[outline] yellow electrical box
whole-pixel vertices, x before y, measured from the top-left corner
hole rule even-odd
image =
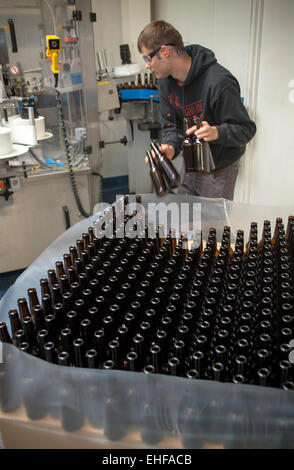
[[[53,73],[55,74],[59,73],[59,68],[58,61],[59,53],[61,49],[61,40],[58,36],[52,35],[46,35],[46,55],[47,57],[52,59],[52,63],[51,68]]]

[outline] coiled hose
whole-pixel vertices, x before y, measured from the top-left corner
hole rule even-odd
[[[56,97],[58,113],[59,122],[62,132],[62,138],[65,149],[65,153],[67,158],[70,178],[73,193],[76,203],[81,215],[86,218],[90,216],[84,209],[79,196],[77,185],[73,168],[72,159],[69,148],[69,143],[67,137],[63,111],[62,101],[61,94],[57,89],[55,89],[56,93]]]

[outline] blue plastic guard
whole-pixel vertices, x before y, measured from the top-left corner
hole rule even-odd
[[[158,101],[158,92],[157,90],[147,89],[121,89],[120,92],[122,101],[133,100],[150,100],[150,96],[154,96],[154,101]]]

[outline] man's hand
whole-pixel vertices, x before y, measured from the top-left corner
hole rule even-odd
[[[197,126],[193,126],[187,130],[186,134],[191,135],[191,134],[195,134],[197,138],[202,139],[207,142],[217,140],[219,136],[217,128],[214,126],[210,126],[207,121],[202,121],[202,127],[199,129],[197,129]]]
[[[175,153],[175,149],[172,145],[166,144],[161,144],[159,147],[159,151],[160,149],[161,153],[165,154],[167,158],[171,160],[173,157]],[[151,150],[152,157],[155,158],[155,155],[153,150]],[[145,162],[148,163],[148,159],[149,158],[145,157]]]

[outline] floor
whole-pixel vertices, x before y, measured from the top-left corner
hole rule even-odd
[[[0,274],[0,299],[2,298],[10,286],[14,283],[17,278],[24,270],[16,270],[18,271],[13,271],[6,273],[4,273]]]
[[[116,195],[129,194],[129,188],[128,175],[119,176],[106,178],[103,178],[102,183],[102,201],[111,204],[116,201]]]

